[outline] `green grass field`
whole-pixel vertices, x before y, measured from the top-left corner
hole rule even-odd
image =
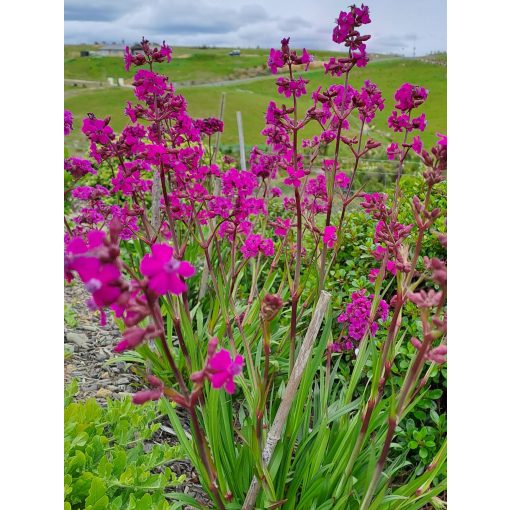
[[[243,79],[243,70],[249,71],[258,68],[263,75],[241,83],[179,87],[178,91],[186,97],[190,114],[195,117],[213,116],[218,114],[221,93],[226,92],[225,119],[225,131],[222,136],[222,144],[238,144],[236,111],[242,111],[246,145],[264,144],[264,138],[259,134],[264,126],[264,114],[269,101],[273,100],[280,104],[287,98],[278,95],[274,83],[275,77],[262,70],[269,50],[251,49],[242,51],[242,57],[229,57],[227,49],[214,49],[202,50],[187,48],[174,48],[174,58],[170,64],[162,64],[157,68],[175,82],[228,80],[232,78]],[[446,58],[435,59],[439,63],[425,62],[420,60],[395,58],[377,58],[365,68],[353,70],[351,85],[360,87],[364,80],[370,79],[380,87],[386,100],[386,109],[378,114],[371,128],[371,136],[386,144],[392,137],[398,141],[399,136],[389,132],[386,121],[393,105],[393,95],[396,88],[406,81],[424,86],[429,90],[429,97],[423,109],[428,119],[428,127],[422,138],[426,146],[434,143],[436,131],[446,133]],[[123,111],[125,101],[135,99],[130,89],[109,88],[92,90],[65,86],[65,107],[73,112],[77,120],[76,127],[81,125],[80,119],[89,111],[100,117],[111,114],[113,129],[120,129],[129,122]],[[127,78],[135,73],[124,72],[122,59],[114,57],[79,57],[80,47],[74,46],[65,48],[65,76],[79,79],[102,80],[105,76],[123,77]],[[309,94],[320,85],[326,87],[338,81],[324,75],[323,69],[317,68],[301,74],[311,81],[306,88]],[[68,140],[75,150],[83,149],[82,135],[76,129]],[[301,114],[311,105],[311,99],[302,97],[298,104]],[[312,123],[302,136],[309,136],[318,132]],[[317,59],[326,59],[330,52],[315,52]]]

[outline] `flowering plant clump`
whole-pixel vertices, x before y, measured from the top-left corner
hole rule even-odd
[[[387,193],[367,193],[356,185],[357,173],[365,158],[381,147],[381,142],[367,137],[364,129],[387,105],[377,85],[367,79],[358,90],[349,83],[351,72],[368,64],[367,36],[359,31],[371,22],[367,5],[340,12],[333,30],[332,41],[347,47],[347,56],[328,60],[324,71],[343,81],[311,92],[304,76],[313,58],[306,49],[293,50],[288,37],[269,53],[267,66],[277,76],[275,94],[288,104],[269,103],[264,119],[265,148],[253,147],[247,171],[237,169],[232,159],[219,157],[219,137],[224,128],[222,119],[191,117],[185,97],[177,93],[167,77],[154,72],[153,63],[171,62],[172,50],[165,44],[155,49],[143,38],[140,53],[125,52],[126,69],[136,68],[133,84],[134,102],[126,103],[125,113],[131,124],[115,134],[108,117],[101,119],[89,112],[80,129],[88,140],[90,159],[67,158],[64,163],[72,206],[65,218],[64,276],[68,282],[79,279],[91,295],[87,305],[99,314],[102,324],[115,319],[122,332],[114,351],[122,356],[134,349],[147,368],[147,386],[132,397],[136,404],[158,400],[199,475],[200,480],[216,508],[394,508],[410,509],[429,502],[444,490],[445,444],[440,447],[428,469],[418,476],[404,470],[406,451],[399,458],[391,446],[398,424],[427,390],[432,369],[446,360],[446,261],[422,250],[444,210],[433,206],[436,186],[445,179],[447,139],[443,134],[429,153],[415,132],[426,129],[426,115],[415,111],[425,106],[429,92],[421,86],[405,83],[397,91],[388,124],[400,139],[389,144],[386,156],[396,164],[395,186]],[[371,267],[348,297],[338,297],[339,280],[332,278],[348,243],[362,242],[348,233],[351,206],[360,205],[370,232]],[[422,160],[424,193],[410,199],[411,221],[402,211],[408,200],[401,188],[402,169],[410,150]],[[392,380],[403,341],[414,353],[398,385]],[[190,419],[190,440],[174,407],[182,408]],[[64,135],[75,128],[71,113],[65,112]],[[176,494],[170,498],[201,508],[191,497]],[[304,126],[316,126],[318,136],[303,138]],[[333,159],[320,159],[321,147],[332,147]],[[419,321],[420,329],[409,331],[407,315]],[[313,104],[306,110],[300,104],[309,94]],[[94,175],[108,178],[94,184]],[[436,234],[446,244],[446,233]]]

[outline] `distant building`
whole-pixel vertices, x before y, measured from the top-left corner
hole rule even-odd
[[[116,57],[123,56],[125,51],[126,45],[113,43],[108,45],[103,45],[96,50],[90,53],[91,56],[114,56]],[[131,53],[140,52],[144,51],[141,44],[137,43],[130,46]],[[160,45],[152,43],[150,43],[151,48],[160,48]]]
[[[141,44],[140,43],[136,43],[130,46],[131,53],[139,52],[143,52],[143,48]],[[150,42],[150,47],[159,49],[161,47],[160,45],[156,43]]]
[[[113,44],[109,45],[105,45],[100,47],[95,53],[96,55],[103,56],[123,56],[124,52],[125,46],[117,44]]]
[[[131,46],[130,49],[132,53],[139,52],[143,51],[142,45],[140,43],[136,43]]]

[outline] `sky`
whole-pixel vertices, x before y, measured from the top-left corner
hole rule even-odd
[[[65,0],[65,44],[72,44],[100,42],[135,43],[143,36],[153,42],[165,41],[171,46],[198,46],[203,45],[233,47],[277,47],[281,38],[290,36],[292,46],[313,49],[335,50],[339,47],[330,39],[334,22],[341,10],[346,10],[353,0],[111,0]],[[370,6],[372,24],[362,27],[362,33],[373,35],[368,45],[368,51],[379,53],[396,53],[412,56],[414,51],[419,55],[446,50],[446,0],[373,0],[366,3]]]

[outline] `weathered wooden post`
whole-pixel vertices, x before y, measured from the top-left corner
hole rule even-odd
[[[244,136],[242,122],[242,115],[240,111],[237,111],[237,120],[239,140],[240,154],[240,159],[241,169],[246,172],[246,159],[245,155]]]

